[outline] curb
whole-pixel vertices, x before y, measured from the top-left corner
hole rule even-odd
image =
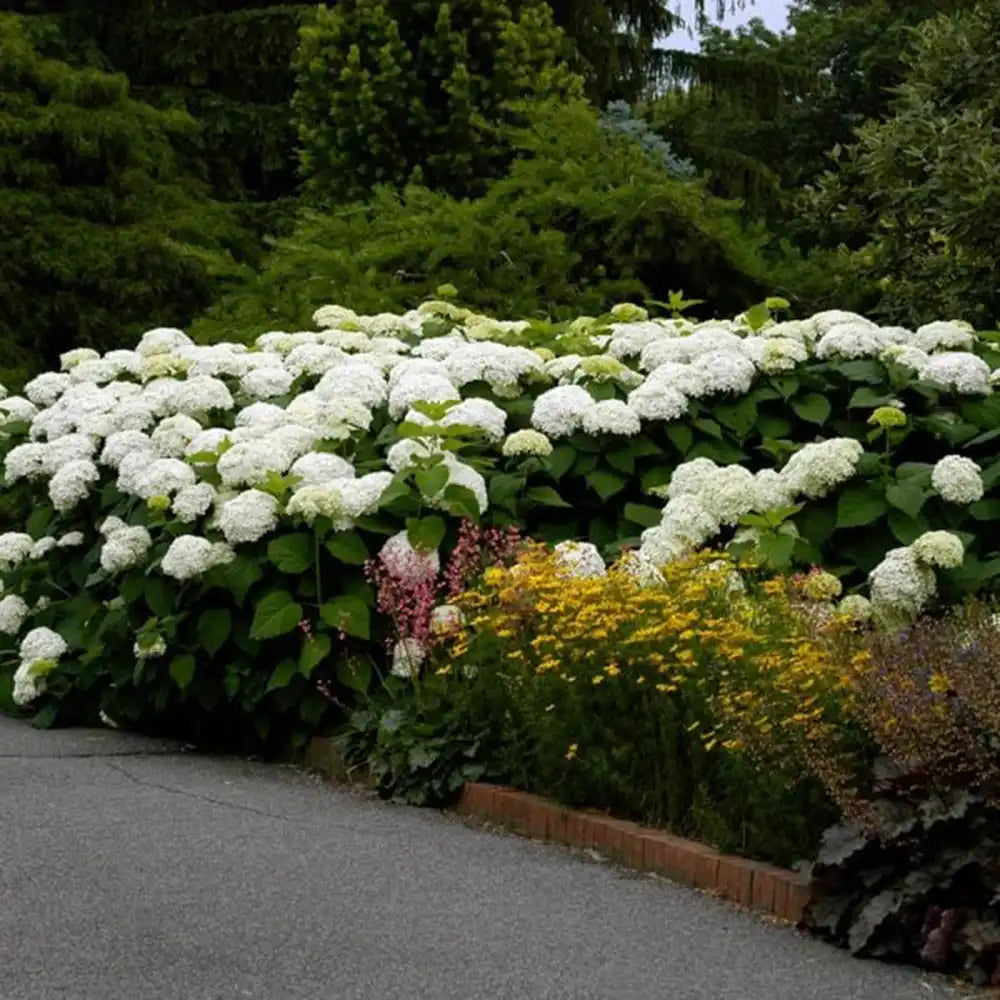
[[[533,794],[484,783],[465,783],[456,810],[460,814],[494,821],[513,831],[540,840],[583,849],[594,849],[635,870],[653,872],[688,886],[713,893],[739,905],[794,924],[800,923],[813,892],[809,877],[796,872],[733,855],[724,854],[702,844],[647,827],[594,812],[568,809]]]
[[[466,782],[454,810],[460,815],[494,822],[507,830],[539,840],[585,850],[592,849],[634,870],[655,873],[692,888],[710,892],[740,906],[799,925],[814,891],[809,877],[790,870],[716,851],[708,846],[629,821],[616,819],[598,812],[569,809],[534,794],[486,783]],[[336,782],[370,788],[373,784],[367,769],[348,769],[334,740],[313,737],[305,751],[305,765]]]

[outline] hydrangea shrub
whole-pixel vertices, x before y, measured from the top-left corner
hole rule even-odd
[[[178,329],[151,329],[132,350],[68,352],[59,372],[46,372],[0,403],[4,488],[31,516],[0,538],[0,703],[33,707],[42,725],[62,716],[171,729],[194,738],[282,745],[301,740],[378,671],[391,669],[393,637],[364,566],[382,553],[384,565],[436,565],[456,544],[462,519],[554,542],[586,542],[608,561],[629,548],[645,574],[702,546],[730,546],[777,570],[821,565],[840,581],[849,613],[906,619],[932,602],[990,587],[1000,570],[989,525],[1000,513],[1000,463],[992,454],[1000,429],[994,340],[955,322],[932,323],[915,331],[881,327],[848,312],[825,312],[802,321],[777,321],[765,304],[731,320],[654,319],[634,304],[557,325],[536,321],[497,321],[440,300],[406,313],[361,316],[335,305],[317,310],[311,331],[265,333],[253,344],[197,345]],[[566,566],[592,573],[593,549],[564,546]]]

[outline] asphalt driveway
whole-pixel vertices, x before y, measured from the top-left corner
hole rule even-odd
[[[564,849],[482,832],[441,814],[385,804],[331,787],[292,768],[187,754],[172,745],[106,731],[39,732],[0,715],[0,1000],[610,1000],[918,1000],[959,995],[942,979],[862,961],[687,889],[580,858]]]

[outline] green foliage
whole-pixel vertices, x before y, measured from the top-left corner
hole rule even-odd
[[[129,76],[135,96],[161,108],[183,108],[200,124],[182,150],[185,166],[207,177],[218,199],[269,201],[292,194],[296,186],[295,132],[288,108],[296,81],[291,64],[297,42],[299,23],[309,4],[262,3],[258,0],[227,0],[223,7],[208,0],[133,0],[127,3],[104,3],[97,11],[89,0],[70,0],[60,6],[75,45],[93,41],[110,67]]]
[[[441,4],[414,4],[404,0],[343,0],[331,6],[320,6],[303,26],[297,58],[298,86],[292,104],[298,129],[303,169],[311,194],[326,205],[367,197],[378,184],[401,187],[415,180],[457,196],[481,193],[484,182],[504,173],[512,155],[507,134],[516,117],[512,102],[530,98],[570,100],[579,94],[581,84],[560,58],[567,48],[544,3],[520,3],[515,13],[503,0],[462,0]]]
[[[913,50],[906,58],[907,73],[886,119],[865,124],[835,172],[827,175],[811,206],[812,216],[828,221],[835,233],[850,245],[864,244],[850,262],[851,272],[877,282],[881,293],[876,312],[892,321],[916,325],[935,315],[955,316],[990,326],[1000,314],[1000,301],[993,278],[1000,249],[1000,228],[994,223],[1000,204],[1000,62],[996,48],[1000,17],[993,4],[982,4],[972,10],[926,21],[916,34]]]
[[[485,717],[475,704],[454,701],[450,686],[441,678],[431,676],[416,686],[392,677],[360,708],[352,712],[341,734],[347,764],[367,767],[382,797],[414,805],[440,806],[452,803],[466,781],[476,781],[488,776],[491,758],[496,749],[497,723]]]
[[[400,194],[380,188],[371,204],[303,215],[293,235],[279,242],[261,277],[227,298],[196,328],[199,336],[231,336],[234,329],[249,334],[285,325],[301,328],[318,306],[334,299],[360,311],[375,312],[416,306],[443,284],[454,284],[466,304],[505,319],[532,316],[566,317],[584,312],[599,313],[623,298],[665,298],[679,285],[713,310],[739,309],[763,295],[766,265],[756,250],[757,235],[742,232],[731,206],[707,196],[697,182],[671,177],[630,138],[604,129],[587,106],[576,104],[558,107],[533,108],[531,126],[513,133],[517,157],[508,176],[493,183],[482,198],[462,201],[413,185]]]
[[[4,307],[0,322],[5,367],[34,367],[73,346],[113,347],[144,327],[183,324],[210,302],[222,278],[236,271],[226,247],[236,228],[178,168],[173,148],[195,125],[186,114],[159,111],[130,97],[128,80],[87,66],[77,67],[42,53],[59,44],[58,29],[10,15],[0,15],[0,282]]]

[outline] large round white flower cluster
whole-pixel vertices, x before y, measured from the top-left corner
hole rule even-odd
[[[719,466],[707,457],[696,458],[677,467],[666,489],[668,499],[660,523],[643,531],[640,553],[656,565],[673,561],[706,544],[726,526],[733,527],[748,514],[763,513],[793,504],[802,498],[813,499],[824,496],[854,475],[863,451],[862,445],[853,439],[839,438],[807,445],[795,453],[781,471],[766,469],[753,473],[739,465]]]
[[[952,569],[961,565],[964,558],[964,545],[959,537],[947,531],[930,531],[920,536],[911,545],[890,550],[869,575],[870,598],[875,615],[887,623],[895,625],[903,624],[915,618],[938,591],[934,569]]]

